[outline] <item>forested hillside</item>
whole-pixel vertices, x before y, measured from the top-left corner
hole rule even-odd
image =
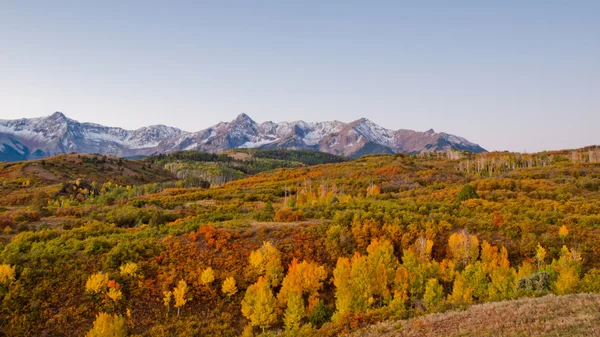
[[[29,198],[2,198],[0,213],[3,245],[0,252],[0,334],[11,336],[103,336],[108,330],[114,336],[249,336],[261,334],[287,336],[332,336],[348,333],[387,319],[403,319],[467,308],[474,304],[553,294],[600,293],[600,151],[596,148],[531,154],[501,153],[440,153],[367,156],[359,159],[307,167],[315,161],[300,154],[236,152],[224,156],[185,152],[126,162],[136,174],[120,174],[120,168],[106,176],[91,177],[103,164],[86,162],[85,171],[72,171],[72,166],[56,168],[56,180],[20,177],[6,166],[0,176],[2,187],[26,192]],[[242,172],[244,178],[211,187],[183,180],[164,182],[182,172],[195,170],[206,162]],[[292,167],[261,172],[273,160]],[[576,300],[570,312],[575,315],[582,306]],[[180,164],[164,176],[158,172]],[[149,169],[157,175],[140,174]],[[570,306],[567,299],[560,306]]]
[[[166,154],[161,154],[149,157],[145,161],[160,165],[180,179],[188,179],[195,178],[204,180],[213,185],[221,185],[228,182],[241,179],[259,173],[280,168],[292,168],[329,163],[337,163],[345,161],[345,157],[309,150],[288,150],[278,149],[274,150],[254,149],[232,150],[224,153],[216,154],[199,151],[182,151]]]
[[[78,180],[80,185],[87,187],[87,191],[79,197],[86,197],[94,189],[100,190],[105,183],[127,186],[136,186],[151,183],[162,183],[176,180],[177,178],[159,166],[148,163],[133,161],[115,157],[91,154],[65,154],[39,160],[7,163],[0,162],[0,205],[5,206],[21,205],[29,202],[37,195],[41,193],[55,195],[67,185]],[[72,194],[78,190],[74,189],[68,193]],[[79,193],[74,193],[75,198]]]

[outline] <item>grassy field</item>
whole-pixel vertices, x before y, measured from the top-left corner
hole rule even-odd
[[[376,337],[399,336],[413,337],[443,336],[448,337],[457,336],[591,336],[600,336],[600,295],[592,294],[575,294],[563,296],[550,295],[539,298],[527,298],[516,300],[482,304],[472,306],[464,311],[456,311],[424,316],[401,321],[390,321],[377,324],[351,335],[354,336]]]

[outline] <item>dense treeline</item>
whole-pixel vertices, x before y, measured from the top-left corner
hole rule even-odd
[[[371,156],[341,163],[268,171],[215,188],[203,186],[170,186],[165,181],[131,186],[108,182],[93,184],[85,179],[64,181],[54,193],[37,193],[25,202],[0,209],[3,245],[0,254],[0,329],[4,335],[98,335],[98,331],[111,331],[116,336],[214,335],[227,336],[268,334],[289,336],[335,335],[387,318],[405,318],[467,306],[476,303],[553,293],[600,292],[600,191],[596,183],[600,178],[600,163],[572,161],[569,155],[558,154],[546,164],[481,175],[462,171],[461,160],[432,154],[419,156],[407,155]]]
[[[199,151],[182,151],[166,154],[161,154],[150,157],[144,160],[160,165],[180,179],[197,178],[207,181],[213,185],[221,185],[231,181],[237,180],[263,172],[280,168],[293,168],[305,165],[312,165],[341,162],[345,160],[341,157],[316,151],[276,150],[255,149],[233,150],[227,153],[216,154]]]
[[[347,160],[343,157],[338,156],[331,154],[317,151],[305,150],[297,150],[293,151],[282,149],[274,149],[270,150],[266,149],[262,149],[256,151],[253,155],[257,158],[265,158],[282,160],[286,161],[299,162],[308,165],[315,165],[329,163],[339,163]]]

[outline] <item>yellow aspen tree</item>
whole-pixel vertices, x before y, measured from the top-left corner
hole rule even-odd
[[[393,293],[393,299],[391,303],[390,302],[390,307],[398,311],[402,311],[405,309],[405,305],[408,300],[408,293],[410,281],[409,276],[407,269],[401,266],[397,269],[395,273]]]
[[[562,295],[575,292],[579,284],[580,278],[578,266],[578,260],[574,259],[572,254],[565,245],[561,250],[561,255],[555,266],[555,270],[557,274],[557,279],[554,286],[557,294]]]
[[[112,315],[102,312],[100,312],[96,317],[92,329],[84,336],[89,337],[123,337],[127,336],[128,332],[125,318],[119,315]]]
[[[536,266],[525,260],[524,260],[520,266],[519,267],[517,273],[517,279],[519,280],[527,277],[534,273],[535,273],[538,268]]]
[[[234,278],[230,276],[226,278],[223,282],[222,287],[222,292],[228,296],[229,297],[233,296],[238,290],[236,286],[236,282]]]
[[[574,266],[564,266],[559,269],[557,279],[555,283],[556,293],[559,295],[563,295],[572,293],[576,290],[579,283],[579,274],[577,270]]]
[[[479,253],[479,241],[476,235],[471,235],[464,229],[457,233],[453,233],[448,240],[448,245],[449,251],[454,259],[464,268],[467,265],[473,262],[478,259]]]
[[[170,309],[170,305],[173,294],[171,291],[164,291],[163,294],[163,303],[164,305],[167,309],[167,317],[168,317]]]
[[[438,280],[434,278],[432,278],[427,281],[423,298],[425,307],[428,312],[436,312],[440,310],[443,304],[443,295],[444,297],[443,289]]]
[[[304,301],[301,294],[297,291],[292,291],[289,295],[287,299],[287,308],[285,313],[284,320],[285,329],[287,334],[294,335],[300,328],[302,319],[305,317],[305,312]]]
[[[452,293],[448,297],[448,302],[456,305],[465,305],[473,303],[473,288],[469,287],[464,277],[459,273],[455,278],[453,285]]]
[[[177,316],[179,316],[181,307],[182,307],[186,304],[189,299],[186,297],[187,293],[187,288],[188,290],[187,284],[184,280],[180,280],[178,283],[177,287],[173,290],[173,296],[175,300],[175,302],[174,307],[177,308]]]
[[[484,268],[488,273],[492,270],[497,266],[499,262],[499,258],[498,247],[490,244],[484,240],[481,245],[481,250],[480,259],[482,264]]]
[[[509,268],[510,266],[510,262],[508,258],[508,252],[506,248],[507,247],[502,247],[498,256],[498,266],[506,268]]]
[[[517,272],[512,268],[504,266],[499,266],[490,272],[490,278],[491,280],[488,286],[489,295],[489,299],[494,300],[501,300],[510,299],[514,297],[517,285]]]
[[[456,275],[456,264],[454,260],[446,259],[444,259],[440,264],[441,277],[441,281],[449,284],[449,283],[453,282]]]
[[[308,294],[309,296],[318,297],[318,291],[322,288],[324,280],[327,278],[327,273],[322,265],[312,262],[303,261],[298,263],[297,259],[293,259],[288,268],[288,272],[283,280],[281,289],[277,297],[280,306],[284,306],[287,302],[287,296],[292,291],[298,291],[302,294]]]
[[[122,297],[122,292],[118,289],[114,288],[110,288],[108,292],[107,293],[108,298],[109,298],[115,302],[121,299]]]
[[[102,293],[107,288],[108,280],[109,282],[108,274],[100,272],[89,276],[86,282],[85,288],[86,292],[95,295]]]
[[[132,277],[136,276],[137,272],[138,272],[139,268],[137,264],[132,262],[129,262],[124,265],[120,266],[120,275],[124,277]]]
[[[544,263],[544,261],[546,257],[546,249],[545,249],[538,243],[536,250],[535,258],[537,263],[538,271]]]
[[[351,278],[351,271],[352,269],[350,260],[347,258],[338,258],[336,265],[336,267],[333,272],[335,291],[336,312],[334,316],[334,321],[341,316],[352,311],[353,300],[354,296],[352,289]]]
[[[283,277],[283,268],[281,264],[281,253],[269,242],[264,242],[261,248],[255,251],[251,252],[249,259],[249,268],[250,272],[257,276],[264,276],[271,286],[275,286],[279,285]]]
[[[276,321],[277,317],[275,311],[275,298],[273,295],[269,282],[265,278],[261,276],[256,283],[252,285],[248,288],[242,301],[242,313],[248,320],[249,318],[251,325],[260,327],[263,331]]]
[[[242,332],[241,337],[254,337],[253,325],[249,324],[247,324],[244,328]]]
[[[352,259],[351,266],[351,288],[354,295],[352,308],[359,312],[364,311],[373,303],[371,281],[369,277],[369,268],[368,261],[366,256],[362,256],[356,252]]]
[[[568,236],[569,232],[566,226],[567,225],[562,225],[559,229],[559,235],[564,245],[565,238]]]
[[[468,287],[473,288],[473,297],[481,301],[487,300],[489,296],[489,284],[488,273],[483,265],[480,261],[477,261],[473,264],[467,265],[462,273],[462,275],[465,279]]]
[[[15,266],[11,266],[7,264],[0,264],[0,284],[5,285],[7,285],[14,281],[15,277]]]
[[[215,278],[214,274],[214,270],[210,267],[208,267],[202,272],[201,277],[201,283],[206,286],[210,285],[214,280]]]
[[[379,240],[375,239],[367,248],[367,260],[369,271],[368,276],[371,280],[371,295],[378,296],[383,303],[387,304],[391,299],[391,289],[394,281],[396,269],[398,265],[398,261],[394,254],[394,248],[390,241],[386,240]]]
[[[418,255],[419,261],[422,265],[423,264],[427,262],[431,259],[431,254],[433,245],[433,241],[425,238],[426,237],[420,236],[415,242],[413,246],[414,252]]]

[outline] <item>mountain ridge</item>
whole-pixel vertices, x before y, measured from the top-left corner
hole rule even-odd
[[[365,118],[348,123],[337,121],[308,122],[300,120],[276,123],[271,121],[257,123],[244,112],[229,122],[222,122],[197,132],[190,132],[161,124],[147,126],[134,130],[77,121],[68,117],[61,112],[54,112],[51,116],[0,121],[0,161],[12,161],[34,159],[70,152],[107,154],[124,157],[141,156],[185,150],[200,150],[213,153],[221,152],[235,148],[282,148],[304,150],[313,150],[350,157],[379,153],[417,153],[455,149],[476,152],[486,152],[482,147],[461,137],[442,132],[436,133],[433,129],[423,132],[403,129],[397,130],[386,129]]]

